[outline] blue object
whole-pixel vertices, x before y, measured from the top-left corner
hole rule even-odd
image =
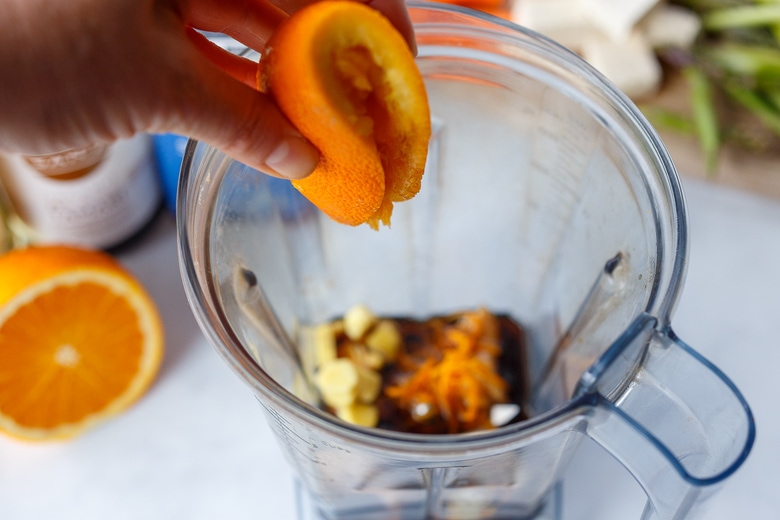
[[[166,206],[171,212],[175,213],[176,203],[176,194],[179,175],[184,153],[188,139],[188,137],[175,134],[154,134],[153,138],[155,158],[157,162],[160,177]]]

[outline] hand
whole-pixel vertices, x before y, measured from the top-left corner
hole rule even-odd
[[[259,51],[276,26],[290,13],[315,0],[72,0],[52,2],[45,0],[2,0],[0,8],[0,150],[34,154],[51,153],[96,142],[108,142],[140,132],[170,132],[186,135],[213,145],[229,155],[268,174],[289,178],[303,178],[316,167],[317,152],[284,117],[270,99],[256,90],[256,64],[219,49],[194,29],[224,33]],[[386,14],[415,50],[412,28],[403,0],[362,0]]]

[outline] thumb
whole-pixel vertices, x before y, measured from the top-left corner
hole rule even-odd
[[[174,131],[208,143],[236,159],[267,174],[288,179],[300,179],[310,174],[318,163],[319,153],[284,116],[270,97],[235,79],[215,66],[206,59],[196,59],[196,66],[188,69],[196,73],[187,83],[189,88],[177,88],[178,100],[173,104],[179,108],[174,116]]]

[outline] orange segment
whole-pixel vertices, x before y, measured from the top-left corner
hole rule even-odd
[[[393,203],[410,199],[419,191],[431,132],[429,108],[424,84],[411,52],[403,38],[387,19],[377,11],[360,3],[341,0],[326,0],[312,4],[297,12],[280,25],[269,41],[259,67],[259,87],[270,94],[285,115],[321,152],[320,162],[314,173],[305,179],[292,182],[294,186],[325,213],[338,222],[351,225],[367,222],[375,229],[380,221],[389,226]]]
[[[43,246],[14,251],[0,257],[0,400],[0,429],[16,437],[33,440],[43,440],[70,437],[125,409],[142,395],[156,375],[163,353],[162,325],[155,305],[140,284],[112,258],[104,253],[62,246]]]

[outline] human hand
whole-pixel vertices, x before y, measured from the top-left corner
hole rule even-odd
[[[97,142],[108,142],[140,132],[171,132],[189,136],[213,145],[229,155],[268,174],[289,178],[302,178],[315,169],[319,152],[289,123],[269,98],[256,90],[256,64],[219,49],[194,29],[224,33],[252,48],[261,50],[276,26],[290,13],[315,0],[70,0],[62,3],[42,0],[2,0],[0,10],[0,150],[34,154],[52,153]],[[413,32],[403,0],[362,0],[385,14],[415,50]]]

